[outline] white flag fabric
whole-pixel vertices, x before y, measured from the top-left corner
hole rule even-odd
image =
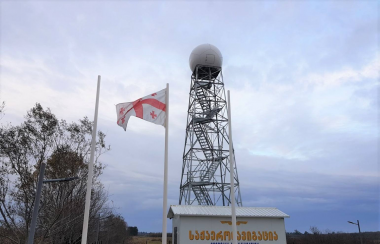
[[[137,101],[131,102],[121,103],[116,105],[117,119],[117,124],[126,130],[128,121],[131,116],[135,116],[144,120],[157,124],[161,125],[165,127],[166,111],[166,103],[165,105],[166,97],[166,89],[164,89],[158,92],[157,92],[136,100]]]

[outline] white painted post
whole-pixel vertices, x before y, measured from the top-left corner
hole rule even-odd
[[[166,244],[167,242],[167,192],[168,172],[168,141],[169,111],[169,85],[167,82],[166,91],[166,97],[165,101],[166,107],[165,136],[165,149],[164,170],[164,176],[163,197],[163,217],[162,236],[162,244]]]
[[[94,123],[92,133],[92,141],[91,148],[90,161],[88,167],[88,171],[87,188],[86,195],[85,208],[83,225],[82,234],[82,239],[81,244],[86,244],[87,242],[88,227],[89,217],[90,206],[91,194],[92,185],[93,171],[94,157],[96,141],[97,128],[98,108],[99,103],[100,83],[101,77],[99,74],[98,76],[97,90],[96,101],[94,119]]]
[[[230,166],[230,188],[231,210],[232,220],[233,240],[233,244],[237,244],[237,237],[236,216],[235,201],[234,180],[234,158],[233,153],[232,140],[231,111],[230,95],[230,91],[228,89],[227,93],[228,97],[228,113],[229,133],[229,146]]]

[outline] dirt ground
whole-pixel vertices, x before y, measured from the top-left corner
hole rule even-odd
[[[161,244],[162,240],[162,238],[160,237],[152,237],[138,236],[134,236],[132,240],[131,244]],[[168,237],[167,239],[167,243],[170,244],[171,244],[171,237]]]

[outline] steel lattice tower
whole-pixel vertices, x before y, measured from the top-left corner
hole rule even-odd
[[[229,150],[229,143],[233,143],[229,140],[228,129],[227,103],[221,67],[202,65],[197,65],[192,73],[190,89],[185,143],[183,155],[183,161],[180,191],[179,204],[188,205],[196,204],[201,205],[219,205],[228,206],[231,204],[230,195],[230,173]],[[235,198],[237,206],[242,206],[237,169],[235,162],[234,173]]]

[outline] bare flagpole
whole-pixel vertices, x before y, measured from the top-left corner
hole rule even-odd
[[[86,197],[85,208],[83,225],[82,234],[82,239],[81,244],[86,244],[87,242],[88,227],[89,217],[90,205],[91,195],[92,183],[93,173],[94,157],[96,141],[97,128],[98,108],[99,103],[100,83],[101,77],[102,76],[98,75],[97,92],[96,98],[96,102],[94,118],[94,123],[92,133],[92,139],[91,148],[90,161],[88,167],[88,173],[87,186]]]
[[[166,244],[167,242],[167,192],[168,172],[168,141],[169,111],[169,85],[167,82],[166,91],[165,101],[166,107],[165,130],[165,152],[164,171],[163,202],[163,217],[162,236],[162,244]]]
[[[231,116],[231,109],[230,96],[230,92],[229,90],[227,91],[228,97],[228,114],[229,134],[229,146],[230,166],[230,189],[231,209],[232,220],[233,240],[233,244],[237,244],[237,235],[236,218],[235,199],[234,178],[234,160],[232,142],[232,137]]]

